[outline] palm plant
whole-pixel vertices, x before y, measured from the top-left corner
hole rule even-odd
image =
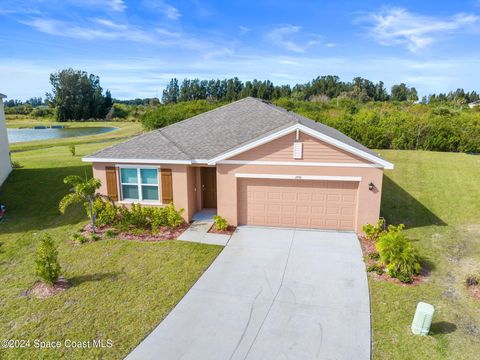
[[[90,221],[93,233],[96,231],[96,212],[94,208],[94,203],[97,198],[102,197],[97,191],[101,185],[101,180],[94,178],[88,179],[85,175],[85,179],[76,175],[72,175],[64,178],[64,183],[73,186],[70,190],[71,192],[62,198],[59,204],[59,209],[62,214],[64,214],[67,208],[71,205],[77,203],[82,203],[84,206]]]

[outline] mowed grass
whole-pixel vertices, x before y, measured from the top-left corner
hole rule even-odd
[[[106,133],[90,136],[84,136],[27,142],[15,143],[9,145],[12,152],[39,149],[49,147],[65,146],[71,144],[75,145],[123,140],[134,135],[140,134],[143,130],[141,124],[137,122],[113,122],[101,121],[79,122],[64,122],[60,123],[46,120],[39,120],[26,117],[18,117],[7,116],[7,128],[20,128],[24,127],[29,128],[36,126],[44,126],[61,125],[67,127],[117,127],[117,130]]]
[[[0,201],[8,206],[8,217],[0,226],[0,329],[1,339],[17,339],[50,341],[59,340],[86,341],[95,339],[112,340],[113,348],[68,349],[63,346],[59,349],[40,350],[32,348],[22,349],[0,349],[0,359],[56,359],[60,358],[77,359],[122,359],[166,316],[220,252],[222,247],[174,241],[147,243],[117,240],[105,240],[83,245],[73,245],[70,241],[70,236],[87,222],[84,210],[79,206],[70,209],[66,215],[60,215],[57,209],[59,200],[69,190],[62,180],[67,174],[91,175],[91,166],[81,162],[81,157],[111,143],[77,145],[78,156],[72,158],[66,146],[59,146],[38,150],[13,153],[13,159],[20,162],[24,167],[14,171],[0,190]],[[44,300],[33,298],[24,294],[35,283],[34,266],[35,252],[39,242],[38,236],[45,231],[52,235],[59,247],[59,259],[65,276],[72,286],[65,292]]]
[[[370,280],[373,326],[373,359],[420,359],[480,359],[480,303],[469,295],[464,284],[466,275],[480,271],[480,156],[476,155],[414,151],[381,151],[382,155],[396,165],[395,170],[387,171],[383,189],[382,214],[391,223],[406,223],[408,235],[419,249],[430,274],[425,283],[414,287]],[[411,335],[410,327],[416,305],[420,301],[431,303],[436,309],[430,336],[423,337]]]

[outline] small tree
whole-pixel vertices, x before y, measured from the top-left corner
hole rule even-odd
[[[69,146],[69,150],[72,156],[76,156],[76,149],[75,144],[70,144]]]
[[[92,227],[92,231],[96,232],[96,212],[94,207],[94,203],[97,198],[102,196],[96,192],[101,187],[101,182],[99,179],[93,178],[88,179],[87,177],[83,178],[76,175],[71,175],[64,178],[64,183],[71,185],[71,193],[62,198],[59,204],[59,209],[62,214],[64,214],[67,208],[74,203],[82,203],[84,206],[90,221]]]
[[[58,252],[50,235],[45,234],[41,237],[41,241],[37,251],[35,263],[36,263],[36,275],[43,280],[46,284],[53,285],[57,281],[61,271],[61,268],[58,262]]]

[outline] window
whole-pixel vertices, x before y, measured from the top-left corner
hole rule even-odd
[[[154,168],[120,168],[122,200],[134,200],[150,202],[159,202],[159,192],[158,169]]]

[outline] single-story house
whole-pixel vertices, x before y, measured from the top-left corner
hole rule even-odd
[[[10,156],[9,143],[7,134],[6,121],[5,117],[3,99],[7,97],[0,93],[0,186],[8,176],[12,170]]]
[[[363,224],[376,222],[379,218],[383,173],[383,169],[393,169],[393,165],[372,151],[337,130],[261,100],[249,97],[160,129],[143,134],[85,157],[84,161],[93,163],[93,175],[102,181],[100,192],[123,204],[137,203],[158,206],[173,202],[176,207],[185,209],[184,219],[189,222],[197,211],[207,208],[213,208],[232,225],[244,224],[264,226],[331,229],[360,231]]]

